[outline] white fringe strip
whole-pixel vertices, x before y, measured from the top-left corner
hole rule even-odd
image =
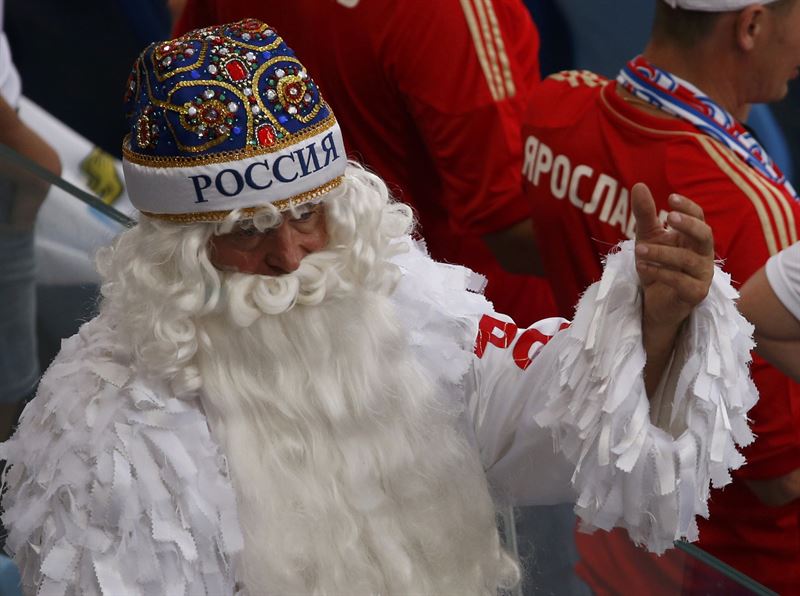
[[[407,328],[411,345],[420,363],[432,380],[436,380],[440,389],[448,394],[446,400],[452,404],[463,404],[464,399],[461,384],[463,378],[474,362],[473,350],[476,333],[476,323],[482,315],[493,310],[491,303],[481,294],[487,282],[483,276],[461,266],[437,262],[428,257],[426,244],[406,238],[402,241],[408,249],[393,258],[392,262],[398,265],[403,275],[392,297],[399,318]]]
[[[237,518],[235,497],[222,456],[211,439],[206,422],[195,400],[189,402],[167,397],[169,390],[129,378],[131,370],[113,353],[113,335],[104,320],[97,319],[83,327],[78,335],[64,342],[62,352],[46,374],[36,399],[26,408],[15,436],[0,447],[0,456],[11,464],[5,483],[3,520],[9,530],[7,546],[21,569],[24,591],[41,595],[88,594],[115,596],[122,594],[233,594],[234,587],[230,556],[242,549],[243,542]]]
[[[601,281],[590,287],[580,301],[572,326],[554,339],[560,349],[551,351],[555,374],[547,387],[548,404],[536,417],[537,424],[552,428],[555,444],[576,466],[572,481],[579,495],[575,508],[586,530],[625,527],[634,541],[659,554],[679,539],[697,540],[696,515],[708,516],[709,483],[720,488],[731,481],[729,470],[739,468],[745,460],[735,447],[749,444],[754,439],[747,422],[747,412],[757,401],[757,392],[749,376],[752,327],[737,311],[733,302],[737,294],[730,284],[730,276],[717,267],[708,297],[694,310],[683,331],[669,373],[658,391],[670,417],[651,410],[642,379],[645,359],[641,335],[641,296],[634,262],[633,241],[627,241],[609,258]],[[662,427],[650,423],[653,416]]]

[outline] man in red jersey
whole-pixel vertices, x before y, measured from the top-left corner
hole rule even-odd
[[[669,192],[679,192],[697,199],[714,231],[717,256],[723,259],[736,282],[742,283],[764,264],[770,256],[798,239],[800,209],[795,192],[757,141],[741,124],[751,103],[774,101],[786,95],[787,81],[796,75],[800,57],[800,0],[779,0],[757,3],[747,0],[659,0],[653,31],[645,52],[623,68],[617,81],[608,81],[588,71],[563,72],[548,78],[533,95],[526,115],[523,176],[534,210],[538,239],[560,311],[568,315],[582,287],[598,278],[603,257],[618,240],[633,236],[629,188],[640,180],[650,185],[664,210]],[[800,477],[800,386],[757,358],[752,372],[763,399],[752,412],[758,441],[746,453],[749,462],[726,491],[716,493],[710,504],[710,519],[700,524],[701,546],[727,563],[784,594],[800,587],[800,493],[791,489]]]
[[[252,16],[266,20],[290,39],[296,51],[307,60],[310,69],[321,74],[319,82],[327,101],[336,109],[351,155],[384,178],[397,197],[415,208],[431,255],[440,260],[464,264],[489,277],[487,295],[498,308],[524,323],[554,314],[555,308],[546,282],[529,274],[535,272],[535,247],[530,231],[530,209],[523,197],[518,174],[522,161],[520,125],[531,87],[539,80],[538,33],[520,0],[295,0],[291,2],[244,0],[189,0],[175,32]],[[497,258],[508,271],[526,275],[514,275],[501,270]]]

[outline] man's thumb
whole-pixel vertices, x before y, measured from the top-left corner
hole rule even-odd
[[[657,216],[656,206],[652,195],[646,184],[642,183],[638,183],[632,187],[631,197],[633,214],[636,222],[636,234],[637,238],[646,237],[655,232],[661,231],[663,227]]]

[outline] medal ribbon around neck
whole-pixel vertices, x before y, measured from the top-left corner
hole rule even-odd
[[[633,95],[665,112],[689,122],[706,134],[723,143],[747,163],[776,184],[784,187],[795,200],[800,200],[795,190],[758,141],[734,117],[692,84],[651,64],[642,56],[638,56],[629,62],[620,72],[616,81]]]

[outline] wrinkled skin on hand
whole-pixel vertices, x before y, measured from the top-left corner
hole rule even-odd
[[[705,222],[702,208],[688,198],[673,194],[668,199],[670,209],[666,227],[659,221],[654,200],[646,184],[636,184],[632,191],[632,206],[636,224],[636,265],[643,293],[643,336],[647,359],[645,377],[648,393],[652,394],[670,357],[680,327],[695,307],[705,299],[710,288],[714,272],[714,247],[712,230]]]

